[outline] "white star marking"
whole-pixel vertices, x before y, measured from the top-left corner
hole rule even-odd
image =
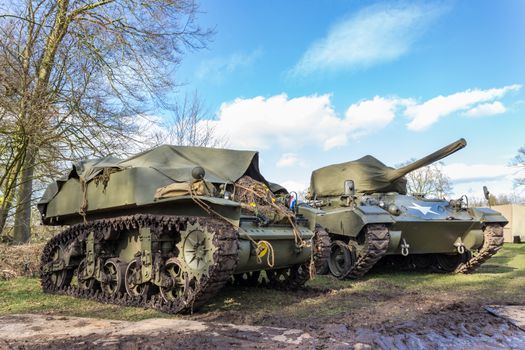
[[[412,203],[414,204],[408,208],[411,208],[420,211],[423,215],[427,215],[427,213],[436,214],[434,215],[439,215],[439,214],[431,210],[431,207],[421,206],[416,203]]]

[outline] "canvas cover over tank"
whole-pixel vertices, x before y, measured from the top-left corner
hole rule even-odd
[[[344,180],[353,180],[356,192],[364,194],[368,194],[382,192],[397,192],[401,194],[406,194],[407,190],[405,175],[410,172],[417,169],[430,164],[450,155],[466,146],[466,142],[463,138],[458,140],[420,159],[398,169],[387,166],[373,156],[368,155],[353,161],[328,166],[312,171],[310,189],[313,196],[320,197],[339,196],[344,195]]]
[[[397,192],[402,194],[406,194],[406,180],[402,178],[395,181],[391,181],[387,178],[389,173],[396,169],[387,166],[373,156],[368,155],[353,161],[332,165],[315,170],[312,174],[311,179],[311,191],[319,197],[343,195],[344,185],[344,180],[353,180],[356,191],[360,193],[387,192]]]
[[[211,183],[233,183],[246,174],[255,180],[265,183],[275,192],[284,189],[278,185],[268,183],[259,171],[258,152],[198,147],[163,145],[130,157],[126,159],[120,159],[113,157],[107,157],[100,159],[82,161],[73,165],[72,169],[64,176],[48,186],[38,205],[40,212],[45,215],[47,206],[60,191],[66,182],[73,180],[77,182],[81,178],[88,184],[106,171],[115,172],[129,172],[131,183],[127,186],[134,186],[139,191],[155,189],[164,186],[168,183],[183,182],[189,182],[193,179],[191,173],[196,166],[204,167],[205,173],[204,181]],[[137,183],[133,183],[133,179],[143,179],[145,178],[156,183],[141,186]],[[153,199],[154,191],[146,195]],[[77,197],[81,198],[80,190]]]

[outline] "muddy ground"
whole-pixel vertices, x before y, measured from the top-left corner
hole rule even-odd
[[[255,319],[249,315],[232,312],[207,312],[180,319],[149,319],[135,322],[30,314],[0,316],[0,349],[51,349],[58,348],[81,349],[183,349],[204,348],[219,349],[242,348],[265,349],[271,348],[294,349],[494,349],[525,349],[525,331],[504,319],[490,314],[480,305],[462,303],[434,304],[427,301],[414,299],[409,305],[402,300],[391,308],[406,309],[405,317],[395,318],[396,311],[386,307],[349,313],[343,317],[327,318],[312,314],[310,318],[301,320],[284,317],[271,317]],[[426,310],[413,317],[413,305],[417,305],[416,310]]]
[[[232,348],[285,347],[310,346],[312,342],[312,336],[301,330],[270,327],[226,324],[186,320],[166,319],[149,319],[135,322],[73,317],[38,315],[32,314],[17,314],[0,317],[0,348],[45,349],[55,348],[80,349],[126,349],[153,348],[163,349],[167,348],[188,349],[203,347],[221,348],[228,349]]]

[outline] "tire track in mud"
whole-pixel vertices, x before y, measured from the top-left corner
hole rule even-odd
[[[207,347],[224,349],[237,348],[311,348],[313,344],[313,338],[307,333],[301,330],[262,326],[237,325],[220,323],[213,323],[175,319],[149,319],[135,322],[125,321],[103,320],[87,318],[21,314],[21,315],[0,316],[0,349],[60,349],[64,348],[85,349],[184,349]]]
[[[304,330],[288,328],[299,325],[292,320],[284,318],[275,319],[269,318],[262,321],[265,325],[252,326],[178,319],[150,319],[136,322],[103,320],[83,318],[39,315],[12,315],[0,317],[0,349],[47,349],[64,348],[87,349],[127,349],[228,348],[258,349],[265,348],[306,349],[427,349],[494,349],[498,348],[525,349],[525,331],[498,317],[493,316],[480,307],[463,303],[457,303],[434,308],[411,320],[399,322],[379,322],[354,326],[350,323],[335,323],[309,322],[302,325]]]
[[[502,319],[491,315],[479,306],[478,307],[461,303],[457,303],[443,307],[433,309],[415,319],[398,323],[372,324],[368,327],[359,326],[354,327],[343,324],[328,324],[316,332],[308,331],[324,344],[319,348],[328,349],[340,347],[358,349],[500,349],[525,349],[525,332],[512,324]]]

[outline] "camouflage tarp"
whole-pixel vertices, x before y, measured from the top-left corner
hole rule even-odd
[[[396,169],[387,166],[372,156],[368,155],[357,160],[328,166],[315,170],[312,174],[311,179],[310,192],[318,197],[333,196],[339,196],[344,194],[344,180],[353,180],[357,192],[361,193],[384,192],[396,192],[406,194],[406,181],[403,177],[395,181],[389,180],[389,174],[393,173]]]
[[[397,192],[402,194],[406,194],[406,179],[403,177],[409,172],[430,164],[450,155],[466,146],[466,141],[461,139],[425,157],[398,169],[387,166],[372,156],[368,155],[360,159],[344,163],[336,164],[321,168],[313,171],[311,178],[310,192],[314,196],[318,197],[339,196],[344,194],[344,180],[353,180],[357,192],[367,194],[381,192]]]
[[[191,172],[197,165],[205,169],[205,181],[209,183],[220,183],[235,182],[241,177],[246,175],[265,184],[275,191],[282,190],[280,186],[268,183],[259,171],[258,152],[252,151],[243,151],[224,149],[164,145],[138,154],[124,160],[113,157],[107,157],[100,159],[82,161],[73,165],[72,169],[63,177],[48,186],[38,205],[41,210],[58,192],[63,184],[70,178],[82,178],[87,184],[106,172],[124,171],[132,168],[145,169],[143,168],[153,169],[175,182],[188,182],[192,180]]]

